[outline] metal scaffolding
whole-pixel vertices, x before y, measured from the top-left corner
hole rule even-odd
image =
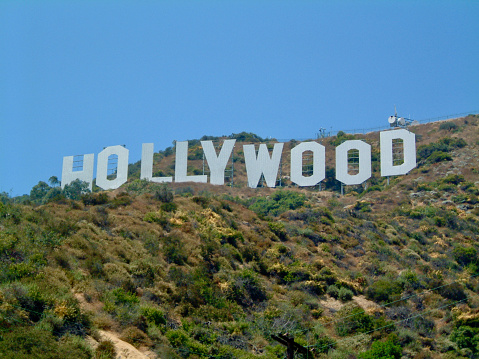
[[[118,166],[118,155],[114,154],[113,154],[108,157],[107,172],[107,179],[111,180],[116,178],[117,174]]]
[[[72,171],[74,172],[79,171],[83,171],[83,165],[84,155],[74,155],[73,158],[73,162]]]

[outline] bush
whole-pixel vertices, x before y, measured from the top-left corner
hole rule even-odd
[[[473,247],[463,247],[459,246],[455,248],[454,248],[453,252],[454,258],[458,263],[459,264],[464,267],[470,265],[468,264],[474,263],[478,261],[478,255],[477,250]]]
[[[161,309],[149,306],[146,306],[141,308],[141,313],[147,320],[148,321],[153,323],[158,326],[166,324],[166,320],[163,312]]]
[[[111,208],[117,208],[121,206],[126,206],[131,204],[133,200],[132,199],[127,192],[123,192],[119,194],[112,200],[112,201],[110,205]]]
[[[179,329],[177,330],[171,330],[167,331],[165,335],[173,347],[178,348],[186,345],[189,340],[189,336],[187,334],[184,330]]]
[[[91,352],[88,347],[78,340],[73,340],[69,337],[65,336],[61,340],[57,341],[50,331],[36,327],[13,327],[3,333],[0,342],[0,357],[5,358],[26,359],[30,358],[41,359],[60,359],[65,357],[79,359],[87,359],[91,358]]]
[[[241,273],[235,277],[234,281],[230,288],[228,296],[231,300],[233,300],[239,304],[245,306],[249,306],[254,303],[261,302],[267,300],[267,294],[265,289],[255,273],[249,270],[246,270]]]
[[[435,151],[428,157],[426,161],[429,163],[436,163],[446,161],[452,161],[452,157],[448,154],[444,152],[439,151]]]
[[[101,340],[99,344],[95,351],[95,355],[94,358],[97,359],[115,359],[117,354],[116,351],[114,343],[110,340]]]
[[[336,147],[340,145],[342,143],[348,140],[351,140],[355,138],[354,135],[348,134],[342,131],[339,131],[336,136],[336,138],[332,139],[330,142],[331,145]]]
[[[458,126],[453,122],[449,121],[445,122],[442,122],[439,127],[440,130],[452,131],[456,130]]]
[[[425,145],[420,146],[417,151],[418,158],[424,160],[431,156],[435,152],[447,153],[456,148],[463,148],[468,144],[461,138],[451,138],[447,137],[439,140],[439,141]]]
[[[166,212],[175,212],[177,210],[177,206],[176,204],[172,202],[167,202],[169,203],[162,203],[160,207],[161,209],[162,210]]]
[[[332,349],[336,348],[336,341],[333,339],[325,335],[321,335],[315,334],[315,338],[314,350],[319,353],[328,353],[329,350]]]
[[[380,341],[374,341],[371,347],[368,351],[359,354],[358,358],[361,359],[400,359],[402,352],[401,346],[395,345],[393,341],[390,339],[384,342]]]
[[[123,330],[121,334],[120,339],[129,343],[135,346],[136,347],[138,347],[142,345],[150,346],[152,344],[151,341],[147,335],[142,331],[138,328],[134,326],[130,326]]]
[[[101,192],[99,193],[88,193],[81,196],[81,199],[85,206],[86,205],[98,205],[107,204],[109,200],[109,198],[107,192]]]
[[[455,342],[458,346],[458,347],[462,349],[466,348],[470,349],[474,353],[476,353],[478,349],[479,339],[479,334],[477,333],[477,329],[474,329],[468,326],[461,326],[454,329],[450,336],[451,341]]]
[[[154,198],[164,203],[167,203],[172,202],[174,197],[172,192],[168,187],[166,183],[165,184],[161,184],[159,188],[154,194]]]
[[[467,299],[467,296],[463,289],[462,285],[456,282],[454,282],[450,284],[443,287],[439,290],[439,294],[445,298],[448,299],[456,301],[461,301]]]
[[[384,279],[380,279],[372,284],[367,291],[367,297],[377,302],[387,302],[391,300],[391,297],[398,296],[402,292],[402,288],[400,283],[392,280]]]
[[[338,297],[340,300],[344,302],[349,301],[351,300],[353,296],[353,292],[349,289],[345,287],[341,287],[340,291],[339,289]]]
[[[444,183],[448,183],[452,184],[457,185],[465,181],[464,177],[465,176],[456,174],[453,174],[449,175],[440,180],[440,182]]]
[[[280,222],[268,222],[268,226],[271,231],[282,241],[286,241],[287,239],[287,232],[286,234],[284,223]]]
[[[332,297],[337,299],[339,295],[339,288],[335,285],[331,285],[327,287],[326,293]]]
[[[174,236],[170,236],[165,238],[163,246],[163,252],[168,263],[174,263],[179,265],[183,265],[187,260],[188,258],[185,252],[184,246],[180,239]]]
[[[130,304],[138,303],[139,301],[138,297],[134,294],[127,292],[122,288],[117,288],[112,291],[112,293],[115,298],[115,303],[128,304],[132,305]]]
[[[265,216],[268,215],[278,216],[280,214],[289,210],[293,210],[302,207],[306,201],[305,195],[294,191],[278,190],[273,193],[270,198],[260,197],[253,198],[249,207],[252,210],[257,213]]]
[[[345,336],[356,333],[364,333],[372,330],[374,326],[373,318],[364,312],[364,310],[355,304],[349,303],[351,304],[347,304],[337,312],[338,317],[342,318],[336,325],[336,333],[340,336]]]

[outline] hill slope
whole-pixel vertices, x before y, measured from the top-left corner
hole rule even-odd
[[[408,175],[391,179],[389,186],[376,170],[366,189],[361,186],[347,187],[345,197],[334,191],[291,187],[285,177],[286,189],[245,188],[244,172],[238,162],[234,187],[186,183],[159,185],[137,180],[133,164],[129,182],[118,190],[85,195],[78,201],[58,196],[41,204],[17,204],[4,196],[0,209],[0,356],[20,358],[110,357],[116,346],[105,340],[105,332],[137,347],[149,357],[170,358],[282,358],[286,349],[270,336],[287,333],[311,352],[303,357],[358,358],[476,358],[479,354],[479,320],[478,197],[479,193],[477,116],[460,119],[412,127],[418,138],[418,167]],[[175,157],[170,150],[154,168],[167,176]],[[334,144],[349,137],[323,139],[331,165]],[[378,151],[378,133],[360,135]],[[338,189],[333,179],[327,179],[327,189]],[[284,173],[288,172],[285,158]]]

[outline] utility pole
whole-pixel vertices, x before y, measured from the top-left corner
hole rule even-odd
[[[295,352],[299,352],[305,354],[311,354],[308,349],[302,346],[294,341],[294,337],[287,334],[279,334],[277,335],[272,335],[272,338],[277,341],[281,344],[287,347],[287,358],[290,359],[294,359],[294,354]],[[313,355],[310,356],[313,358]]]

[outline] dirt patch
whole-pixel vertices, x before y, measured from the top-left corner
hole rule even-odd
[[[109,340],[113,342],[117,353],[116,359],[152,359],[157,358],[157,355],[146,348],[137,349],[132,345],[120,339],[116,333],[110,331],[98,330],[100,340]],[[79,301],[80,307],[85,311],[94,311],[99,309],[102,305],[100,302],[96,303],[88,303],[85,299],[83,293],[74,293],[75,298]],[[100,343],[88,335],[87,340],[94,351],[99,344]]]
[[[380,306],[374,302],[366,299],[365,296],[361,295],[359,296],[353,296],[353,300],[362,308],[367,312],[376,310],[380,308]]]
[[[326,300],[319,301],[321,305],[325,310],[324,314],[331,316],[342,308],[346,304],[332,297],[328,296]],[[358,296],[353,296],[352,300],[367,312],[372,312],[376,310],[380,309],[380,306],[374,302],[367,299],[362,295]]]
[[[118,338],[116,333],[100,330],[98,332],[101,340],[108,340],[112,341],[115,347],[117,354],[116,359],[150,359],[157,358],[156,354],[152,352],[147,350],[141,351],[136,348],[132,345]],[[94,350],[99,344],[94,338],[88,337],[87,339]]]
[[[341,309],[344,304],[340,301],[332,297],[328,296],[326,300],[320,301],[321,306],[325,308],[325,310],[324,314],[327,315],[329,314],[331,316],[339,310]]]

